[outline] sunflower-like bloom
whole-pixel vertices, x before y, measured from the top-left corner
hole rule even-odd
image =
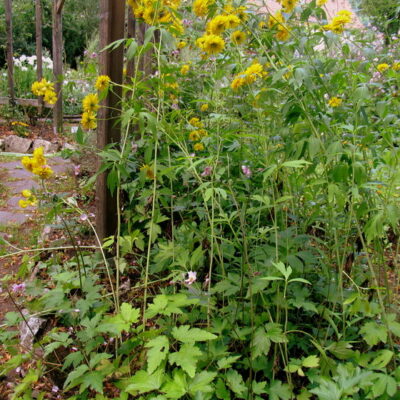
[[[207,111],[209,109],[209,105],[210,104],[206,103],[201,105],[200,110],[203,112]]]
[[[55,92],[50,90],[47,90],[44,95],[44,102],[48,103],[49,104],[55,104],[57,101],[57,96]]]
[[[225,21],[226,29],[231,29],[235,28],[242,23],[241,22],[240,18],[236,15],[232,14],[230,14],[225,17],[226,19]]]
[[[81,119],[81,123],[82,127],[86,130],[90,130],[98,128],[97,127],[97,121],[95,113],[91,112],[84,112],[82,115]]]
[[[382,73],[383,72],[384,72],[390,68],[390,66],[386,63],[382,63],[377,66],[377,70]]]
[[[224,40],[219,36],[212,34],[205,34],[201,39],[196,42],[203,51],[209,55],[217,54],[224,50],[225,44]]]
[[[43,166],[34,167],[32,172],[36,175],[38,176],[42,179],[47,179],[52,176],[53,172],[53,170],[47,165],[41,165]]]
[[[180,72],[182,75],[186,75],[189,71],[190,70],[190,66],[186,64],[182,66],[180,70]]]
[[[189,140],[191,141],[195,141],[193,142],[199,141],[201,137],[200,136],[199,132],[196,130],[189,132]]]
[[[327,0],[317,0],[316,5],[320,7],[326,4]]]
[[[193,126],[194,127],[199,128],[203,128],[203,124],[200,120],[200,119],[196,117],[192,117],[189,121],[189,124]]]
[[[210,6],[214,4],[214,0],[195,0],[193,4],[193,11],[198,17],[202,17],[207,15],[209,11]]]
[[[234,90],[238,90],[241,87],[246,84],[246,79],[243,77],[237,76],[239,77],[234,78],[231,84],[231,88]]]
[[[82,104],[84,112],[91,113],[93,113],[97,111],[99,107],[99,102],[97,94],[92,94],[89,94],[83,99]]]
[[[206,30],[208,34],[220,35],[222,33],[227,29],[227,16],[222,15],[218,15],[208,22]]]
[[[101,75],[97,77],[96,81],[95,86],[98,91],[102,91],[108,88],[109,84],[111,80],[109,76],[105,75]]]
[[[234,44],[239,45],[243,44],[244,43],[246,39],[246,35],[243,31],[237,30],[238,31],[234,31],[231,35],[231,39]]]
[[[203,143],[199,143],[201,142],[194,144],[193,149],[196,151],[203,151],[205,147],[204,147]]]
[[[337,13],[337,14],[331,21],[329,24],[323,26],[324,31],[325,30],[332,31],[333,33],[340,34],[344,31],[345,25],[346,25],[352,22],[352,14],[350,11],[346,10],[342,10]]]
[[[283,9],[283,10],[285,13],[289,13],[292,12],[296,5],[298,1],[299,0],[282,0],[281,2]]]

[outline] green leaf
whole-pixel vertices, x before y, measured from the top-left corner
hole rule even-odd
[[[265,330],[266,328],[268,338],[273,342],[278,343],[285,343],[287,342],[287,338],[285,334],[283,333],[281,324],[277,323],[269,323],[265,324]]]
[[[230,368],[234,362],[235,363],[241,356],[231,356],[229,357],[225,357],[219,360],[218,359],[217,366],[218,364],[218,369],[223,369]]]
[[[150,340],[145,347],[149,348],[147,355],[148,368],[148,373],[153,373],[158,367],[166,358],[168,354],[169,350],[169,342],[168,337],[164,335],[160,335],[154,339]]]
[[[370,368],[375,369],[383,369],[391,360],[394,355],[392,351],[385,349],[379,351],[369,366]]]
[[[197,392],[209,393],[213,391],[213,387],[211,386],[211,382],[214,380],[217,375],[217,373],[213,372],[203,371],[200,373],[195,375],[194,379],[189,383],[189,393],[194,396],[195,396]]]
[[[388,314],[387,317],[387,323],[390,331],[396,336],[400,337],[400,323],[396,321],[395,322],[396,316],[395,314]]]
[[[203,353],[197,347],[192,344],[183,344],[178,352],[170,353],[169,360],[170,364],[175,364],[179,366],[192,378],[195,376],[196,368],[198,360]]]
[[[103,393],[103,377],[101,373],[97,371],[91,371],[83,376],[82,383],[80,387],[80,393],[82,393],[86,388],[90,388],[94,390],[99,393]]]
[[[227,385],[236,395],[235,398],[238,398],[242,399],[246,398],[247,388],[244,383],[242,376],[235,370],[231,369],[226,373],[226,377]]]
[[[267,355],[270,349],[271,341],[263,327],[259,327],[255,332],[253,338],[252,346],[251,349],[252,355],[252,359],[254,359],[262,355]]]
[[[375,322],[366,322],[360,330],[360,333],[363,337],[366,342],[369,346],[373,346],[376,345],[381,342],[386,343],[387,339],[387,330],[385,326],[383,325],[379,325]]]
[[[302,366],[308,368],[315,368],[319,366],[319,359],[316,355],[312,355],[307,357],[303,360],[302,361]]]
[[[81,383],[81,379],[85,372],[89,370],[89,368],[86,364],[82,364],[74,370],[70,372],[66,379],[64,383],[64,387],[67,391],[68,390],[72,388]]]
[[[173,380],[169,379],[163,386],[160,390],[165,394],[167,398],[178,399],[185,395],[187,392],[187,384],[185,375],[182,370],[175,370],[174,373]]]
[[[154,374],[150,374],[147,372],[142,370],[137,372],[134,376],[128,379],[128,385],[125,390],[127,392],[133,395],[145,393],[150,392],[154,390],[158,390],[161,386],[163,382],[164,378],[164,370],[157,370]]]
[[[293,160],[291,161],[287,161],[282,164],[282,166],[286,167],[295,168],[301,168],[306,166],[307,165],[311,164],[312,163],[304,160]]]
[[[272,381],[271,385],[270,386],[267,391],[269,395],[269,399],[272,400],[287,400],[291,399],[292,395],[292,392],[288,384],[284,384],[283,385],[281,381]]]
[[[211,333],[201,329],[197,328],[192,328],[188,325],[184,325],[177,327],[172,328],[172,336],[177,340],[183,343],[190,343],[204,341],[213,340],[217,338],[217,336]]]
[[[230,400],[231,398],[229,390],[226,388],[225,384],[221,378],[219,378],[215,386],[215,391],[217,398],[224,400]]]

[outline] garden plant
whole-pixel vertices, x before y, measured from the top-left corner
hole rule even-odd
[[[400,398],[398,294],[400,193],[399,102],[400,65],[397,38],[392,38],[391,47],[378,47],[379,33],[351,29],[352,10],[339,10],[335,16],[327,16],[324,0],[279,0],[280,10],[271,16],[266,5],[218,0],[127,0],[135,19],[148,24],[142,45],[132,37],[111,45],[126,47],[126,63],[135,60],[133,76],[125,76],[120,100],[122,140],[98,151],[101,163],[98,173],[107,173],[107,183],[118,209],[116,234],[100,242],[92,218],[78,199],[51,192],[45,184],[50,175],[40,149],[22,164],[42,178],[42,189],[23,194],[25,201],[46,209],[51,217],[57,217],[67,233],[74,254],[66,260],[56,250],[44,258],[43,249],[27,251],[20,275],[27,276],[35,264],[42,273],[23,287],[25,312],[8,312],[0,340],[11,356],[0,368],[4,377],[17,367],[27,369],[13,389],[12,399],[195,399],[348,400]],[[88,146],[87,136],[95,131],[100,104],[117,86],[108,76],[100,75],[83,101],[81,126],[76,135],[82,147]],[[31,315],[51,320],[29,351],[21,348],[16,324],[27,321]],[[73,233],[77,226],[86,226],[95,241],[96,252],[79,245]],[[141,72],[139,60],[152,54],[152,74]],[[52,394],[36,388],[43,381],[53,382]]]

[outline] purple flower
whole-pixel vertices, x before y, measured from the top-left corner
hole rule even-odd
[[[25,283],[20,283],[22,284],[13,284],[12,287],[12,292],[16,293],[21,292],[23,292],[24,291],[26,286]]]
[[[75,176],[78,176],[80,174],[81,170],[81,165],[74,165],[74,172]]]
[[[185,27],[187,27],[191,26],[193,22],[192,20],[184,19],[183,18],[182,22]]]
[[[212,172],[212,167],[210,166],[206,166],[204,169],[204,170],[201,174],[202,177],[210,176]]]
[[[197,277],[197,272],[193,271],[189,271],[188,273],[188,277],[185,281],[186,284],[190,285],[194,283],[196,281]]]
[[[252,173],[251,169],[247,166],[246,165],[242,165],[241,168],[242,171],[245,176],[249,178],[251,177]]]
[[[174,56],[178,56],[180,54],[180,50],[174,50],[170,53]]]
[[[88,215],[84,213],[80,215],[80,220],[82,221],[86,221],[88,219]]]
[[[59,387],[55,385],[54,384],[51,390],[53,393],[57,393],[59,391]]]

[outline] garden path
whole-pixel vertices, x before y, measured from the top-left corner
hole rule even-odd
[[[40,217],[34,207],[30,207],[23,209],[19,207],[18,202],[22,197],[20,192],[24,189],[34,189],[39,187],[39,183],[30,172],[26,171],[22,166],[20,161],[2,161],[0,164],[0,236],[12,241],[13,238],[9,236],[12,231],[18,238],[18,245],[22,248],[28,245],[30,239],[29,236],[30,226],[35,224],[36,219]],[[55,173],[56,179],[62,179],[72,173],[73,169],[73,165],[71,161],[56,157],[51,157],[46,160]],[[0,280],[7,275],[12,275],[17,273],[20,263],[20,257],[14,257],[0,260]],[[6,292],[0,293],[0,324],[2,323],[5,314],[10,311],[16,311],[15,307]]]

